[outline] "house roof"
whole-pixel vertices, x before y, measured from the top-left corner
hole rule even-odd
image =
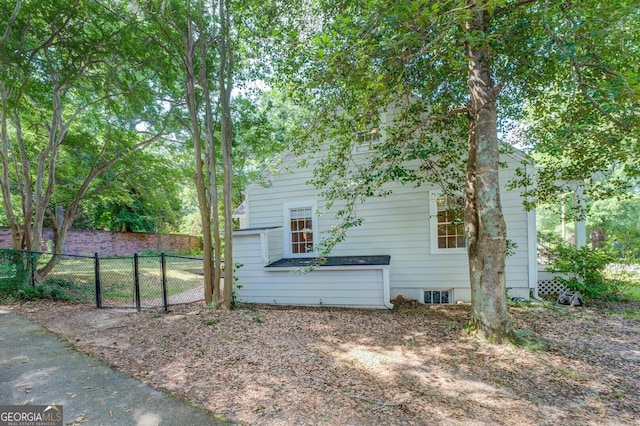
[[[245,228],[233,230],[233,235],[246,235],[259,234],[266,231],[270,231],[283,228],[281,227],[283,226],[267,226],[263,227],[257,227]]]
[[[269,264],[265,267],[298,267],[317,266],[321,267],[326,266],[359,266],[382,265],[390,265],[390,255],[374,255],[372,256],[331,256],[323,258],[284,258]]]
[[[246,213],[246,205],[244,200],[235,210],[232,214],[232,215],[235,219],[237,217],[244,216]]]

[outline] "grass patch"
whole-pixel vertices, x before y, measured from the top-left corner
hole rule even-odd
[[[640,321],[640,309],[632,308],[627,308],[623,313],[623,317],[629,319]]]
[[[583,379],[583,378],[573,370],[563,367],[557,367],[559,368],[554,368],[554,369],[558,374],[562,376],[579,382],[584,380]]]
[[[622,294],[622,297],[624,300],[640,302],[640,281],[636,281],[631,283],[626,287]]]
[[[512,344],[517,347],[522,348],[528,351],[535,352],[542,352],[546,351],[546,347],[543,341],[536,338],[530,330],[514,330]]]
[[[632,263],[625,263],[621,264],[612,264],[608,266],[604,273],[605,277],[612,283],[612,287],[616,290],[613,298],[628,301],[640,302],[640,265]]]
[[[201,322],[205,325],[209,326],[217,324],[220,322],[220,318],[215,317],[213,318],[204,318],[200,319],[200,323]]]

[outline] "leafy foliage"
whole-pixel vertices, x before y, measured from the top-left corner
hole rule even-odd
[[[548,76],[536,96],[525,98],[524,117],[527,123],[523,132],[519,134],[521,143],[526,142],[534,150],[539,167],[538,186],[534,192],[539,200],[551,201],[560,193],[566,191],[563,182],[570,181],[584,185],[586,193],[595,200],[626,192],[630,187],[630,179],[639,176],[637,140],[640,135],[640,74],[634,64],[640,60],[640,50],[637,43],[640,20],[637,5],[630,1],[602,2],[587,0],[574,4],[540,2],[537,20],[547,41],[534,59],[544,68],[536,68],[541,77]],[[623,171],[627,179],[622,178],[618,171]]]
[[[0,300],[13,302],[15,301],[24,302],[42,299],[57,300],[65,300],[70,301],[75,300],[72,290],[77,287],[76,284],[65,279],[58,279],[52,278],[44,281],[36,286],[32,286],[22,280],[0,280]]]
[[[140,152],[135,158],[127,159],[111,169],[95,182],[83,203],[84,227],[117,231],[150,232],[171,232],[178,228],[182,214],[181,185],[187,184],[179,165],[166,155],[153,152]]]
[[[584,296],[594,298],[599,298],[612,296],[618,292],[614,281],[607,280],[605,276],[605,270],[607,266],[613,259],[611,253],[602,249],[592,249],[586,246],[578,248],[559,243],[552,251],[552,261],[549,269],[562,274],[555,277],[560,280],[564,286],[573,291],[578,291]]]
[[[640,223],[638,220],[638,213],[640,210],[640,196],[636,195],[631,197],[621,199],[614,197],[596,201],[589,209],[589,213],[587,218],[589,227],[593,230],[597,230],[603,234],[602,236],[606,241],[606,245],[614,251],[619,259],[626,259],[640,261]]]
[[[602,5],[594,0],[579,2],[553,2],[488,0],[472,2],[456,1],[351,1],[341,2],[338,8],[334,2],[312,2],[310,6],[318,20],[312,25],[278,33],[287,42],[297,38],[298,44],[285,65],[297,98],[308,107],[309,114],[295,150],[308,163],[311,154],[326,149],[328,154],[317,162],[312,182],[328,201],[327,207],[337,206],[338,223],[324,243],[323,254],[344,239],[348,229],[361,223],[354,206],[370,197],[389,195],[389,182],[441,186],[445,194],[465,194],[465,219],[469,253],[473,306],[479,310],[488,305],[503,309],[502,291],[495,292],[491,282],[502,282],[502,275],[487,279],[493,270],[481,268],[489,262],[503,265],[505,248],[502,214],[496,194],[498,168],[497,123],[507,132],[515,121],[530,116],[527,134],[532,144],[538,146],[540,158],[548,159],[538,177],[539,186],[534,186],[532,169],[522,170],[515,180],[524,188],[529,201],[551,198],[567,190],[557,184],[558,179],[584,180],[614,164],[633,164],[632,140],[625,135],[638,135],[637,70],[625,58],[638,56],[638,48],[629,37],[616,38],[615,34],[637,31],[637,6],[625,0]],[[383,135],[379,144],[368,144],[370,154],[357,156],[364,132]],[[473,310],[479,327],[493,314],[487,309],[481,314]],[[387,113],[386,125],[376,128],[376,116]]]
[[[0,181],[2,188],[4,209],[15,247],[35,248],[40,244],[45,217],[57,216],[49,222],[56,225],[56,250],[61,252],[66,233],[80,212],[81,203],[87,196],[96,179],[120,160],[152,144],[162,134],[165,121],[157,100],[162,98],[161,86],[148,83],[154,79],[154,60],[158,53],[145,48],[140,36],[141,23],[132,9],[121,3],[105,6],[95,2],[67,2],[55,0],[44,5],[36,1],[15,2],[12,8],[3,8],[0,20],[3,30],[1,42],[0,104],[2,174]]]

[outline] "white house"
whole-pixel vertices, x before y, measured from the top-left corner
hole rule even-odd
[[[389,184],[391,195],[381,198],[372,198],[357,207],[358,217],[365,219],[361,226],[350,229],[345,240],[336,246],[324,264],[307,273],[303,268],[316,258],[314,247],[335,222],[335,208],[324,212],[325,202],[316,189],[306,183],[312,176],[314,161],[309,161],[308,167],[271,173],[266,179],[269,185],[252,184],[245,192],[244,211],[236,215],[242,218],[243,228],[234,232],[233,251],[234,261],[243,265],[236,272],[237,282],[236,295],[241,302],[292,305],[392,308],[390,301],[400,295],[426,303],[453,303],[470,300],[468,262],[462,227],[448,223],[451,218],[441,191],[434,187]],[[501,161],[508,166],[500,170],[501,198],[507,229],[507,238],[516,245],[515,253],[506,259],[508,296],[528,298],[537,285],[535,213],[524,211],[519,191],[507,191],[505,187],[525,157],[523,153],[515,152],[501,156]],[[284,164],[297,164],[290,155],[284,159]]]

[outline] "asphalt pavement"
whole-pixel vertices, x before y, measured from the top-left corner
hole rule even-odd
[[[141,426],[162,425],[191,426],[231,424],[201,408],[190,405],[187,401],[156,389],[110,367],[100,360],[78,352],[72,346],[38,324],[0,307],[0,405],[63,405],[63,425],[98,425]]]

